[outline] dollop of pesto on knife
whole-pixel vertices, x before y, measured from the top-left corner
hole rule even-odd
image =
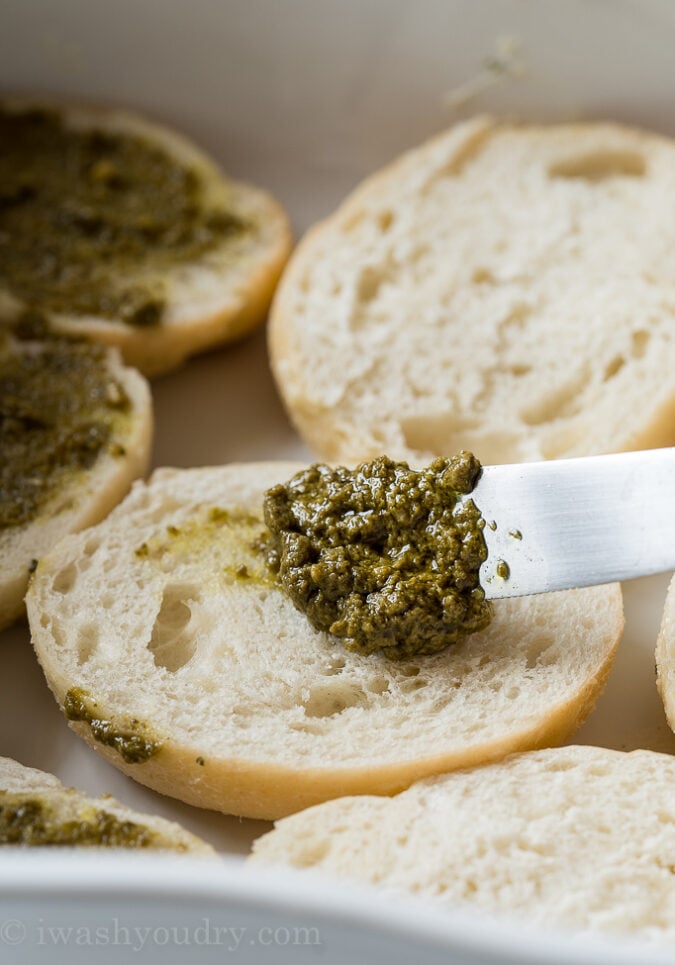
[[[479,582],[479,569],[487,556],[481,513],[469,496],[481,471],[480,463],[471,453],[462,452],[450,459],[437,459],[421,471],[383,456],[352,469],[316,464],[266,492],[263,517],[270,532],[268,559],[286,593],[315,628],[343,639],[346,649],[367,655],[377,651],[394,660],[435,653],[488,625],[492,613]]]

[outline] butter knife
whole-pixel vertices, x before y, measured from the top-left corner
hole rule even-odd
[[[675,447],[643,451],[534,463],[484,467],[471,496],[486,522],[484,533],[489,555],[480,572],[480,581],[488,598],[512,597],[625,580],[675,569]]]

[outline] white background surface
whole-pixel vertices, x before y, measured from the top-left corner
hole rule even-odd
[[[609,117],[675,132],[672,92],[675,82],[675,4],[660,0],[265,0],[0,0],[0,87],[9,92],[36,92],[128,106],[175,125],[210,150],[229,172],[269,187],[288,208],[297,234],[332,209],[350,187],[376,167],[459,117],[481,109],[531,118]],[[232,461],[310,456],[285,419],[268,370],[263,334],[236,346],[192,361],[185,369],[154,383],[157,423],[154,465],[206,465]],[[92,792],[109,791],[128,804],[178,820],[225,851],[241,855],[268,825],[198,811],[139,787],[101,760],[68,731],[34,660],[25,625],[0,634],[0,754],[54,772],[64,781]],[[647,747],[674,753],[675,745],[655,690],[653,652],[667,580],[664,575],[625,586],[627,628],[606,693],[576,739],[620,749]],[[421,941],[422,919],[399,917],[399,928],[410,926],[406,941],[386,939],[386,913],[374,901],[370,937],[359,947],[354,905],[345,892],[311,892],[326,916],[344,914],[345,920],[313,960],[336,965],[348,954],[357,961],[405,961],[417,950],[424,962],[526,961],[524,948],[501,944],[488,929],[454,923],[440,925],[442,955]],[[33,923],[51,911],[76,920],[122,907],[126,881],[118,864],[84,863],[69,857],[51,858],[50,886],[40,889],[44,868],[26,856],[23,865],[0,858],[0,913]],[[449,109],[443,95],[475,76],[504,34],[518,39],[526,69],[524,76],[490,88],[459,112]],[[179,907],[195,874],[170,865],[154,878],[150,873],[132,902],[137,914],[149,924]],[[619,961],[615,951],[597,959],[590,946],[538,945],[533,937],[529,946],[538,961]],[[237,869],[226,869],[203,906],[231,907],[237,893]],[[269,894],[254,878],[246,887],[246,915],[255,920]],[[11,948],[0,937],[0,961],[39,961],[27,943]],[[147,961],[182,961],[181,955],[156,945],[141,952]],[[90,961],[123,960],[126,949],[89,949]],[[277,946],[264,950],[265,961],[305,960]],[[49,962],[72,960],[73,948],[44,950]],[[151,903],[158,881],[164,881],[163,903]],[[468,952],[459,937],[464,926],[472,936]],[[61,882],[74,890],[58,897]],[[128,883],[138,880],[130,864]],[[19,875],[25,886],[11,888]]]

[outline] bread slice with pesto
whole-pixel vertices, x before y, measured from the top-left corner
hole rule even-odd
[[[491,464],[675,445],[675,302],[670,261],[675,235],[674,140],[611,123],[521,124],[481,117],[459,124],[365,180],[333,214],[306,235],[292,257],[274,300],[268,332],[272,366],[290,417],[312,449],[323,459],[350,464],[382,453],[417,464],[467,448]]]
[[[53,775],[18,763],[8,758],[0,758],[0,845],[47,847],[95,847],[164,850],[200,856],[216,856],[213,848],[175,823],[153,816],[139,813],[121,804],[109,795],[93,798],[75,789],[66,787]]]
[[[0,630],[25,612],[24,598],[31,573],[38,559],[63,536],[97,522],[125,496],[133,480],[145,473],[149,461],[153,423],[152,404],[148,382],[136,371],[123,365],[116,350],[64,338],[47,338],[26,328],[13,331],[0,327],[0,547]]]
[[[137,482],[128,498],[99,525],[66,539],[40,559],[26,600],[32,640],[47,681],[74,731],[112,764],[145,785],[194,805],[254,818],[275,818],[331,798],[354,794],[392,794],[429,775],[502,757],[509,752],[563,742],[587,717],[605,683],[624,624],[620,586],[616,585],[496,602],[490,627],[434,655],[398,661],[348,651],[334,636],[313,629],[271,575],[261,540],[266,535],[262,514],[263,493],[303,467],[287,463],[254,463],[197,469],[156,471],[148,484]]]
[[[262,189],[230,179],[199,148],[173,130],[127,112],[60,103],[8,99],[0,103],[0,138],[4,146],[0,167],[3,203],[0,209],[0,321],[28,309],[42,314],[57,332],[86,337],[120,349],[126,362],[155,377],[181,364],[189,356],[244,335],[263,321],[291,244],[288,221],[279,204]]]
[[[667,593],[661,623],[657,640],[656,653],[657,686],[663,703],[667,719],[671,729],[675,732],[675,576],[672,578]]]
[[[444,775],[418,783],[392,799],[364,796],[332,801],[284,819],[254,843],[252,865],[287,865],[339,878],[343,882],[372,885],[390,895],[412,894],[440,910],[472,909],[552,931],[605,932],[670,946],[675,939],[675,893],[671,858],[675,850],[675,758],[641,749],[628,753],[590,746],[567,746],[511,756],[501,762]],[[642,960],[637,946],[634,961]]]

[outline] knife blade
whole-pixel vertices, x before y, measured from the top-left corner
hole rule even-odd
[[[480,571],[480,580],[488,599],[512,597],[625,580],[675,569],[675,447],[634,452],[512,465],[485,466],[471,495],[486,522],[484,533],[489,556]]]

